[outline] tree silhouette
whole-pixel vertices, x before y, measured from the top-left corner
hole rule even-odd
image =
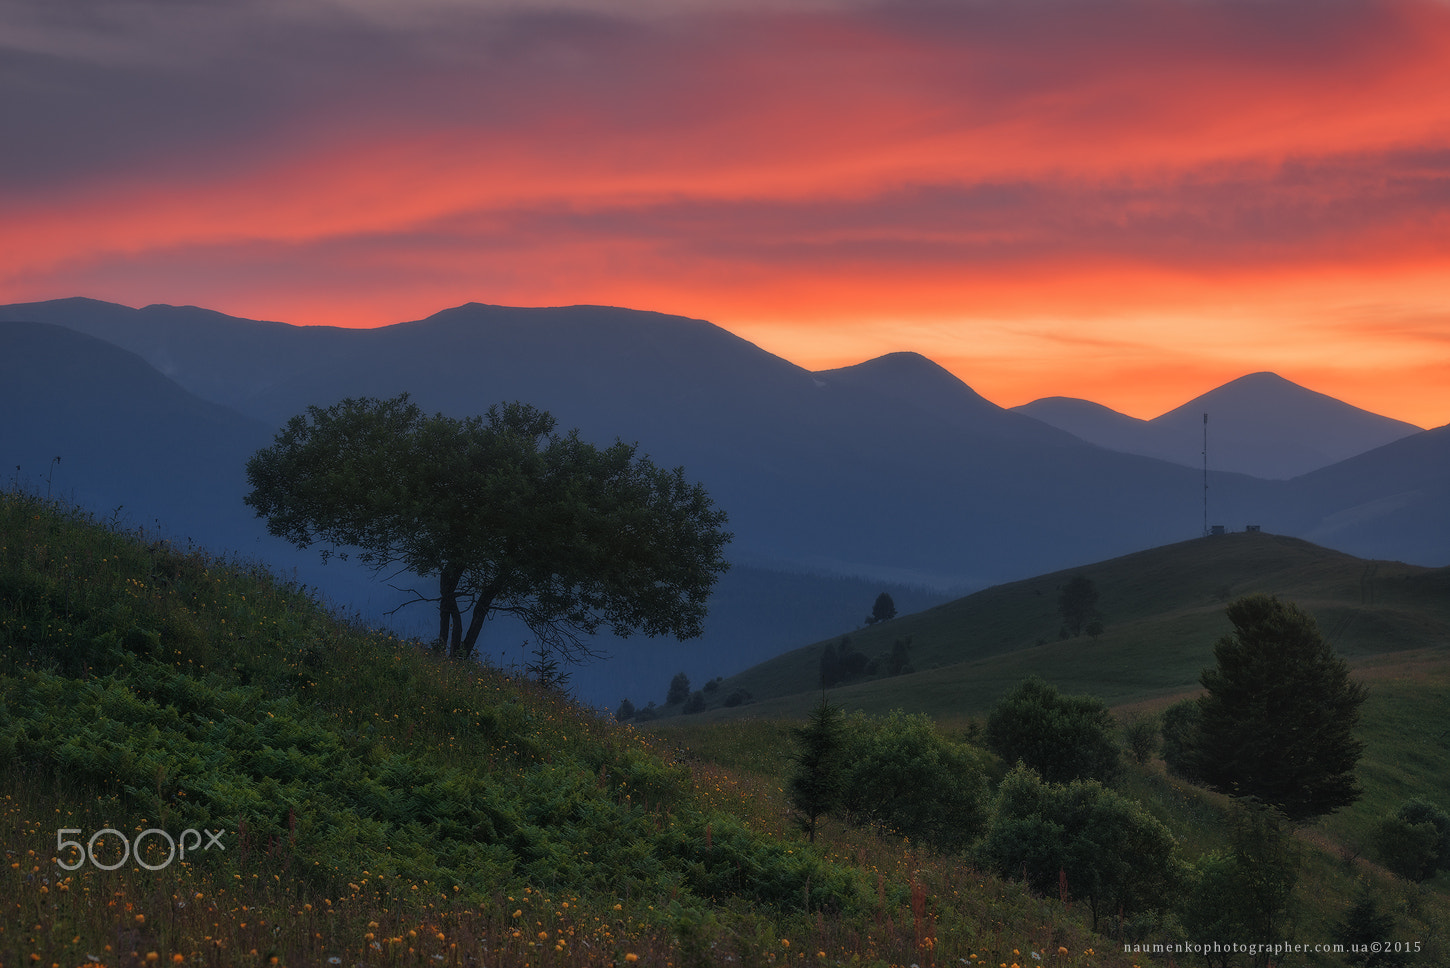
[[[845,777],[843,758],[843,719],[840,709],[823,699],[805,726],[791,729],[797,750],[792,758],[795,767],[790,777],[787,795],[789,803],[796,812],[798,822],[812,844],[822,816],[837,808],[844,787]]]
[[[1199,700],[1200,714],[1192,755],[1194,771],[1209,785],[1236,796],[1251,797],[1276,806],[1293,822],[1306,821],[1357,801],[1360,793],[1354,772],[1364,746],[1354,735],[1367,690],[1350,678],[1348,667],[1326,643],[1312,618],[1290,603],[1265,595],[1253,595],[1236,601],[1226,610],[1235,630],[1215,645],[1216,667],[1204,670],[1200,680],[1208,692]]]
[[[485,416],[460,419],[425,414],[404,395],[389,400],[347,399],[325,410],[315,406],[288,421],[271,446],[256,453],[246,465],[251,491],[244,500],[268,521],[268,530],[302,548],[318,540],[334,546],[323,557],[356,548],[358,559],[376,570],[436,578],[437,596],[415,592],[415,601],[438,603],[440,646],[459,658],[471,655],[485,620],[490,614],[509,613],[527,624],[539,644],[569,658],[588,651],[581,638],[604,627],[622,636],[638,631],[688,638],[701,634],[710,589],[724,569],[725,517],[699,485],[686,482],[682,469],[659,469],[622,441],[601,450],[579,439],[577,432],[559,436],[553,416],[520,402],[490,407]]]
[[[1097,617],[1098,592],[1093,582],[1084,575],[1077,575],[1064,586],[1059,596],[1058,608],[1066,629],[1074,637],[1080,635]],[[1102,630],[1100,622],[1097,627],[1099,635]]]
[[[874,602],[872,611],[865,621],[869,625],[889,620],[896,616],[896,607],[889,593],[882,591]]]
[[[674,705],[684,703],[691,695],[691,685],[688,677],[683,671],[676,674],[672,679],[667,692],[666,705]]]

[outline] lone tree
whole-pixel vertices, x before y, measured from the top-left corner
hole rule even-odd
[[[1097,612],[1098,592],[1092,580],[1083,575],[1077,575],[1065,585],[1059,595],[1058,608],[1064,623],[1064,628],[1073,638],[1080,635],[1096,622],[1097,633],[1092,633],[1094,637],[1102,632],[1102,626]]]
[[[323,558],[356,549],[356,558],[375,570],[437,578],[437,596],[415,592],[417,601],[438,603],[438,647],[455,657],[471,657],[485,620],[492,614],[511,614],[525,623],[541,644],[575,660],[591,653],[581,638],[606,627],[621,637],[633,632],[689,638],[701,635],[708,593],[724,569],[725,513],[716,508],[701,485],[687,482],[682,469],[661,470],[623,441],[601,450],[579,439],[577,431],[559,436],[552,415],[523,403],[496,404],[481,417],[428,416],[404,394],[390,400],[348,399],[324,410],[315,406],[288,421],[271,446],[256,453],[246,465],[251,491],[244,500],[268,521],[268,530],[304,549],[317,540],[332,545]]]
[[[892,597],[886,591],[879,594],[874,603],[871,614],[865,619],[866,624],[871,625],[889,620],[895,617],[897,613]]]
[[[792,756],[794,768],[788,780],[787,800],[795,811],[798,824],[812,843],[823,816],[836,810],[839,806],[846,779],[844,756],[845,741],[843,716],[839,708],[823,699],[814,710],[805,726],[792,728],[791,733],[797,749]]]
[[[1208,692],[1202,698],[1192,757],[1194,770],[1206,784],[1236,796],[1251,797],[1276,806],[1294,823],[1313,819],[1355,802],[1360,794],[1354,772],[1364,746],[1354,735],[1367,690],[1350,678],[1347,666],[1324,640],[1312,618],[1293,605],[1263,594],[1241,598],[1226,609],[1235,631],[1216,644],[1217,668],[1205,669],[1199,678]]]
[[[672,678],[667,693],[665,705],[675,705],[683,703],[691,696],[691,685],[687,675],[682,670]]]

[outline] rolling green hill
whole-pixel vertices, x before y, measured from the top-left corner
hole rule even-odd
[[[1224,606],[1246,593],[1265,592],[1293,601],[1314,616],[1331,644],[1357,668],[1367,670],[1418,655],[1421,661],[1450,661],[1450,570],[1361,559],[1292,538],[1262,533],[1237,533],[1187,541],[992,588],[924,611],[845,633],[854,648],[869,657],[889,652],[895,640],[909,638],[913,674],[866,678],[832,688],[833,701],[878,714],[896,708],[929,713],[941,719],[981,714],[1022,678],[1034,672],[1070,691],[1092,693],[1115,705],[1147,702],[1196,690],[1199,670],[1212,662],[1212,644],[1229,631]],[[725,680],[712,693],[716,698],[706,717],[801,715],[818,699],[821,653],[839,637],[791,651]],[[1059,593],[1078,574],[1093,581],[1105,630],[1097,637],[1060,638]],[[746,690],[757,702],[726,709],[720,700],[737,690]]]
[[[1062,950],[1060,968],[1125,967],[1141,959],[1097,954],[1079,915],[997,879],[866,830],[811,847],[791,822],[777,786],[689,756],[651,734],[615,723],[520,671],[452,662],[397,636],[330,613],[311,593],[256,566],[152,541],[23,493],[0,492],[0,899],[0,965],[493,965],[497,966],[906,965],[935,950],[964,961],[1003,964],[1028,944]]]
[[[805,843],[786,803],[782,775],[793,754],[788,721],[673,717],[660,734],[619,726],[516,671],[448,662],[409,642],[330,614],[305,591],[254,566],[116,531],[32,497],[0,493],[0,837],[8,862],[0,868],[0,964],[47,964],[691,966],[1029,964],[1033,955],[1057,968],[1124,968],[1174,962],[1125,953],[1111,938],[1087,930],[1082,905],[1030,894],[1022,884],[985,874],[971,858],[835,820],[815,846]],[[1450,752],[1442,726],[1450,681],[1438,647],[1377,651],[1371,634],[1359,655],[1388,687],[1374,691],[1366,718],[1366,803],[1307,831],[1300,924],[1306,939],[1328,940],[1358,881],[1368,878],[1396,918],[1396,938],[1426,939],[1428,964],[1443,964],[1444,874],[1424,888],[1399,882],[1356,853],[1374,819],[1412,794],[1450,801]],[[1130,767],[1121,788],[1173,828],[1184,864],[1224,843],[1225,799],[1172,779],[1152,764]],[[1443,592],[1444,573],[1381,568],[1359,587],[1397,643],[1414,645],[1412,618],[1443,631],[1444,615],[1422,604]],[[1265,542],[1258,557],[1276,590],[1343,586],[1343,557],[1298,543]],[[220,844],[172,861],[165,839],[194,829],[215,832]],[[1030,585],[1001,607],[1024,625],[1041,608]],[[932,669],[877,685],[923,689]],[[1157,572],[1138,598],[1174,598]],[[1094,581],[1133,573],[1112,562]],[[1136,930],[1172,936],[1172,921]],[[1345,632],[1376,626],[1352,615]],[[1007,663],[1001,647],[976,661]],[[1340,958],[1309,958],[1307,964],[1340,966]]]

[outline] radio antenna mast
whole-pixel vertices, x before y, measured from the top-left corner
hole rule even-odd
[[[1208,413],[1204,412],[1203,418],[1203,536],[1209,536],[1208,513]]]

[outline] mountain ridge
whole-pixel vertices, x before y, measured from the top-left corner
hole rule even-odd
[[[1067,397],[1046,397],[1012,409],[1114,450],[1159,458],[1186,466],[1200,466],[1204,456],[1204,430],[1208,432],[1206,456],[1211,467],[1271,479],[1292,479],[1419,432],[1425,428],[1363,410],[1266,370],[1240,376],[1150,420],[1134,418],[1093,402]]]
[[[380,330],[312,330],[175,307],[134,310],[81,300],[0,308],[0,319],[38,314],[66,330],[113,332],[116,345],[131,343],[127,372],[135,390],[66,374],[67,343],[54,330],[20,362],[11,324],[0,329],[6,357],[34,378],[52,379],[46,394],[10,400],[11,428],[0,439],[0,461],[24,442],[26,470],[51,460],[53,441],[114,416],[109,474],[132,488],[120,503],[143,521],[210,506],[235,538],[211,543],[273,555],[264,527],[241,508],[241,466],[272,429],[308,405],[409,391],[422,407],[461,416],[478,413],[500,400],[525,399],[598,444],[622,437],[663,466],[683,466],[730,515],[731,559],[768,575],[809,575],[823,583],[801,593],[800,622],[778,609],[751,619],[751,592],[743,587],[718,621],[728,637],[645,653],[699,675],[727,674],[793,635],[854,621],[870,607],[871,585],[956,593],[1184,539],[1202,532],[1203,472],[1149,457],[1115,452],[991,403],[935,363],[908,353],[815,374],[705,321],[606,306],[526,310],[472,304]],[[1214,470],[1209,476],[1212,521],[1332,541],[1347,551],[1442,565],[1450,555],[1450,530],[1436,530],[1450,499],[1450,473],[1442,473],[1446,436],[1427,431],[1375,455],[1295,480],[1272,481]],[[217,426],[249,426],[245,436],[209,429],[180,432],[139,416],[123,421],[127,402],[159,379],[232,414]],[[843,605],[848,580],[864,600]],[[83,466],[79,453],[67,453],[63,471]],[[51,420],[46,400],[67,401]],[[209,465],[226,463],[226,483]]]

